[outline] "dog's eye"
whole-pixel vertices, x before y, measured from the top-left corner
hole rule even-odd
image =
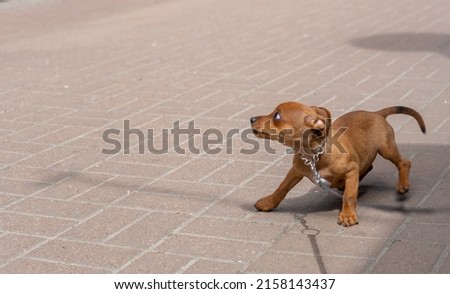
[[[273,117],[274,119],[274,120],[278,121],[281,120],[281,114],[280,116],[279,112],[276,112]]]

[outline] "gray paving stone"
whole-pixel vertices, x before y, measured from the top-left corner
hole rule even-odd
[[[198,236],[174,234],[167,239],[155,249],[161,251],[198,257],[211,258],[224,260],[241,263],[248,262],[254,259],[264,251],[267,245],[262,243],[250,243],[243,241],[220,238],[203,237]]]
[[[118,231],[116,235],[109,238],[109,239],[106,243],[134,248],[147,249],[158,243],[159,241],[168,237],[186,221],[189,217],[181,214],[167,213],[153,212],[146,215],[142,218],[126,227],[123,231]],[[158,225],[163,224],[165,225]]]
[[[103,269],[92,267],[87,267],[75,265],[71,265],[59,262],[47,261],[35,259],[25,258],[20,258],[10,262],[7,266],[0,268],[0,273],[7,274],[40,274],[44,273],[65,274],[91,274],[110,273],[112,272]]]
[[[0,237],[0,246],[2,249],[2,253],[0,256],[0,264],[7,264],[8,260],[24,253],[26,250],[31,248],[42,242],[43,242],[44,238],[33,237],[24,235],[14,234],[7,234]]]
[[[182,233],[207,236],[251,241],[270,242],[274,241],[286,229],[285,225],[259,223],[255,222],[247,222],[227,220],[211,218],[198,218],[185,227],[182,231]]]
[[[71,220],[63,219],[59,219],[54,217],[48,216],[40,216],[24,214],[2,211],[0,214],[0,229],[6,232],[31,235],[34,236],[42,236],[51,237],[56,235],[64,231],[68,228],[76,223],[75,221]]]
[[[238,262],[223,262],[215,260],[206,260],[202,259],[197,261],[186,270],[182,273],[191,274],[211,274],[215,273],[220,274],[233,274],[240,273],[243,265]]]
[[[69,239],[90,242],[100,242],[107,239],[112,235],[116,235],[117,231],[122,230],[143,216],[146,212],[137,210],[118,208],[108,208],[93,216],[84,222],[72,228],[64,233],[62,237]]]
[[[114,269],[119,267],[125,263],[128,260],[136,255],[137,251],[133,250],[101,245],[97,245],[72,241],[52,240],[29,253],[30,257],[76,265],[96,267],[108,269]]]
[[[342,0],[306,1],[287,0],[282,6],[277,1],[263,0],[213,2],[201,0],[183,1],[110,0],[68,1],[9,1],[0,4],[0,68],[0,219],[0,273],[449,273],[449,149],[450,143],[448,111],[450,89],[449,2],[445,0],[373,0],[357,3]],[[359,225],[347,229],[335,224],[342,200],[326,194],[307,180],[300,182],[273,212],[258,213],[253,206],[258,199],[273,192],[291,166],[291,157],[283,146],[273,141],[274,154],[268,154],[261,139],[254,155],[240,152],[249,148],[249,117],[270,113],[279,102],[293,100],[330,109],[333,119],[347,112],[359,109],[376,110],[393,105],[411,106],[421,113],[427,125],[427,135],[422,134],[413,118],[398,115],[389,117],[401,154],[412,161],[410,190],[403,202],[395,194],[397,171],[391,163],[379,157],[374,163],[374,170],[361,182],[358,203]],[[162,129],[172,130],[176,121],[185,129],[192,120],[201,133],[190,142],[184,134],[179,145],[188,151],[181,155],[174,149],[174,135],[169,132],[168,153],[158,154],[149,152],[147,130],[154,130],[152,144],[163,146]],[[201,149],[206,140],[205,131],[213,128],[225,135],[235,130],[239,133],[215,146],[223,149],[216,155]],[[121,132],[110,137],[119,140],[121,149],[117,154],[104,154],[101,149],[112,147],[103,138],[104,131],[114,129]],[[145,132],[144,142],[135,133],[130,136],[129,155],[124,149],[124,120],[129,120],[130,127]],[[318,231],[314,248],[307,232]],[[187,149],[192,142],[201,151],[193,152]]]
[[[445,247],[439,244],[425,243],[418,243],[409,241],[399,240],[395,242],[378,262],[371,272],[372,273],[401,273],[405,274],[412,273],[430,273],[442,252]],[[407,256],[411,257],[408,259],[404,258]]]
[[[171,254],[167,254],[154,252],[150,252],[134,261],[119,273],[130,274],[170,274],[178,271],[190,262],[191,258],[187,257],[179,256]]]
[[[363,272],[366,267],[370,264],[371,260],[354,258],[340,257],[326,257],[316,256],[277,252],[269,252],[260,258],[247,269],[246,272],[251,273],[289,274],[300,274],[304,273],[313,274],[324,274],[328,273],[335,274],[346,274],[357,272]]]
[[[80,203],[69,201],[65,201],[50,199],[28,198],[9,206],[7,210],[17,212],[39,215],[51,216],[64,218],[75,219],[83,219],[97,211],[101,209],[101,206],[92,204],[84,203]]]

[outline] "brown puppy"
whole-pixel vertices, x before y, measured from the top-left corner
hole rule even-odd
[[[389,160],[398,168],[399,176],[397,187],[397,192],[402,194],[407,192],[409,188],[409,182],[408,178],[411,163],[400,155],[394,139],[394,131],[385,119],[389,115],[398,113],[410,115],[415,118],[424,134],[425,132],[425,124],[419,113],[410,108],[397,106],[383,109],[376,112],[356,111],[345,114],[331,123],[331,116],[329,111],[323,107],[308,106],[295,102],[281,103],[270,115],[254,117],[250,119],[253,130],[257,137],[275,140],[294,149],[293,165],[280,185],[272,194],[257,201],[255,207],[261,211],[269,211],[277,207],[287,194],[303,177],[307,177],[314,182],[314,176],[310,168],[301,157],[311,158],[324,143],[325,152],[318,157],[317,169],[322,177],[331,183],[331,188],[339,188],[344,189],[342,209],[338,217],[338,224],[345,226],[351,226],[357,224],[356,205],[359,182],[372,168],[372,164],[377,154]]]

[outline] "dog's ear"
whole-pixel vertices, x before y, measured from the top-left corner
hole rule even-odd
[[[321,107],[313,107],[316,111],[317,114],[323,117],[327,120],[331,120],[331,115],[330,111],[325,108]]]
[[[313,129],[323,130],[326,126],[326,122],[325,119],[319,117],[314,115],[309,115],[305,117],[305,124]]]
[[[310,107],[315,110],[316,114],[314,115],[309,115],[305,117],[305,124],[311,128],[321,130],[328,129],[330,123],[331,117],[331,113],[326,109],[321,107],[317,107],[313,106],[315,107]]]

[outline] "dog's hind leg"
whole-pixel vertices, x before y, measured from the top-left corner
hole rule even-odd
[[[390,161],[398,168],[399,176],[396,190],[400,194],[405,194],[409,189],[409,173],[411,165],[410,161],[402,157],[394,140],[394,136],[387,136],[385,143],[379,148],[378,152],[381,156]]]

